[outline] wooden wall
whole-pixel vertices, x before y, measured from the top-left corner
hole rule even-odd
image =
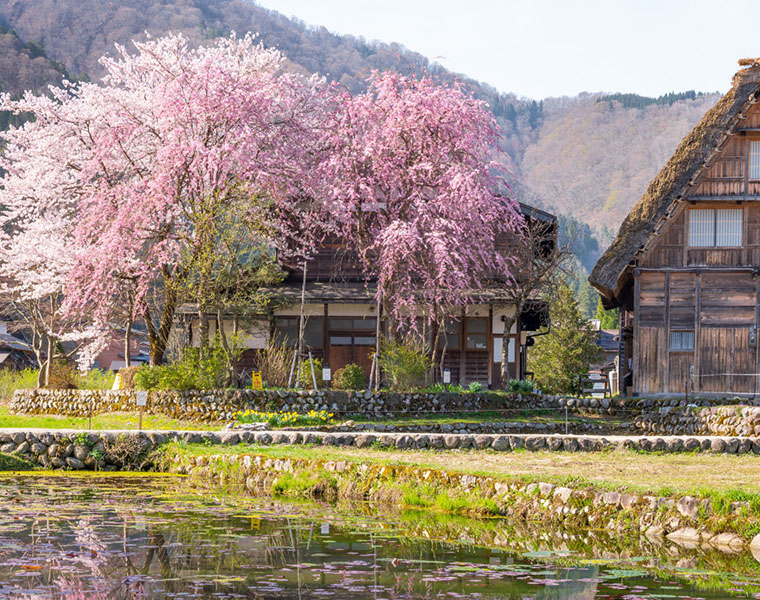
[[[693,391],[707,393],[760,393],[760,387],[754,374],[759,372],[757,349],[750,345],[750,334],[757,325],[758,292],[760,288],[760,279],[750,271],[723,271],[661,272],[641,270],[636,275],[636,306],[634,312],[634,391],[641,395],[665,393],[681,394],[694,367]],[[674,331],[694,331],[694,351],[670,351],[670,334]]]

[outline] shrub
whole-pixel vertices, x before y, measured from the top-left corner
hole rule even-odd
[[[533,382],[528,380],[509,379],[509,391],[515,393],[525,394],[529,394],[534,391],[534,387]]]
[[[484,388],[483,387],[482,383],[478,382],[471,382],[469,385],[469,391],[472,393],[477,393],[482,392]]]
[[[50,371],[48,381],[47,388],[52,389],[77,389],[78,385],[78,379],[76,369],[65,360],[53,360],[50,366]]]
[[[259,371],[263,381],[267,387],[287,387],[294,354],[294,349],[286,346],[282,340],[276,339],[272,339],[265,349],[258,350],[254,360],[254,370]]]
[[[37,387],[38,369],[27,368],[22,370],[0,369],[0,400],[6,402],[11,399],[16,389],[32,389]]]
[[[227,356],[219,340],[216,339],[206,348],[202,359],[199,348],[190,347],[183,350],[180,360],[172,364],[156,366],[144,366],[139,368],[134,375],[134,380],[137,388],[144,390],[160,389],[164,390],[215,389],[225,386],[228,380]],[[239,351],[233,348],[233,354],[239,355]]]
[[[428,370],[433,365],[424,346],[410,338],[402,342],[395,342],[384,344],[379,357],[380,365],[390,379],[392,388],[398,390],[407,390],[419,386],[423,383]]]
[[[112,389],[115,378],[115,374],[113,371],[109,371],[98,369],[92,369],[86,373],[79,373],[77,377],[77,384],[80,389],[107,390]]]
[[[324,387],[325,383],[322,379],[323,369],[321,360],[312,358],[302,362],[299,371],[299,382],[302,388],[313,388],[314,384],[314,378],[316,379],[317,388]],[[313,369],[315,378],[312,377],[312,369]]]
[[[137,373],[141,368],[141,366],[132,366],[123,368],[118,371],[121,379],[121,389],[125,389],[130,390],[136,388],[136,384],[135,377]]]
[[[362,390],[366,388],[366,384],[364,372],[362,368],[354,363],[351,363],[336,371],[334,378],[334,388],[344,390]]]

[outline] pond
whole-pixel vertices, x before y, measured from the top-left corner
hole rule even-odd
[[[31,475],[0,477],[0,598],[122,599],[151,598],[339,599],[481,599],[514,598],[527,599],[746,598],[760,592],[760,573],[750,555],[728,563],[742,572],[727,572],[714,564],[674,557],[630,556],[624,560],[603,558],[611,553],[603,548],[592,554],[553,549],[518,552],[475,544],[469,533],[452,542],[434,538],[443,530],[450,538],[468,529],[465,522],[442,521],[439,528],[429,515],[384,515],[373,506],[344,507],[261,498],[198,487],[188,480],[166,477],[68,477]],[[473,524],[472,530],[486,530],[499,524]]]

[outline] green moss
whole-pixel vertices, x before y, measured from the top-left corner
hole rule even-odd
[[[0,471],[27,471],[35,469],[35,465],[28,461],[17,456],[3,453],[0,453]]]
[[[301,470],[295,473],[287,472],[281,474],[272,485],[272,492],[276,495],[300,497],[308,497],[337,498],[337,480],[328,472],[323,470],[313,471]]]

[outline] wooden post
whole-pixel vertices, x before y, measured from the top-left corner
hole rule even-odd
[[[697,271],[695,275],[695,315],[694,368],[694,386],[692,389],[692,394],[701,391],[701,380],[700,376],[701,370],[701,328],[700,324],[701,308],[701,274]]]
[[[670,393],[670,336],[670,292],[671,274],[669,271],[665,273],[665,325],[665,338],[663,352],[664,355],[663,386],[665,393]],[[674,385],[673,393],[676,393],[677,387]]]

